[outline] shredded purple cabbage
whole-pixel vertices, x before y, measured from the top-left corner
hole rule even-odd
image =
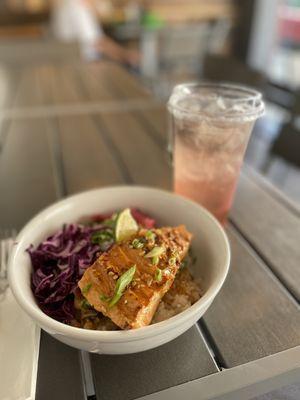
[[[112,241],[104,244],[93,244],[90,236],[94,233],[108,228],[104,225],[85,226],[81,225],[72,224],[70,225],[65,225],[62,230],[49,237],[35,248],[31,245],[27,250],[31,258],[33,269],[31,282],[33,292],[42,310],[48,315],[62,322],[68,322],[74,318],[75,312],[73,304],[73,294],[81,277],[86,269],[94,262],[101,252],[106,250],[112,245]]]
[[[49,316],[61,322],[68,323],[75,318],[74,295],[78,282],[87,268],[92,265],[102,252],[106,251],[113,245],[113,228],[109,223],[108,219],[112,214],[100,215],[91,217],[92,224],[88,225],[75,224],[65,225],[62,230],[49,237],[35,248],[32,244],[27,250],[30,256],[33,268],[31,279],[31,286],[36,299],[41,309]],[[154,227],[155,221],[137,209],[132,209],[132,214],[138,223],[145,228],[150,229]],[[96,244],[92,239],[93,233],[103,231],[111,231],[111,236],[106,241]]]

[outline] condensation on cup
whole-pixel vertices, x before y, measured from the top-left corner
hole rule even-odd
[[[171,117],[169,140],[169,149],[172,149],[174,169],[174,189],[176,193],[183,195],[199,203],[209,210],[223,225],[226,221],[232,203],[240,170],[249,138],[255,122],[264,112],[264,106],[261,93],[250,88],[224,83],[217,84],[206,82],[200,83],[182,84],[175,87],[169,100],[168,107]]]

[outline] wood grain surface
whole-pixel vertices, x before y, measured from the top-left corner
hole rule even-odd
[[[79,359],[79,352],[73,348],[65,345],[46,333],[42,331],[38,369],[38,377],[36,391],[36,396],[35,400],[86,400],[85,391],[82,378]]]
[[[37,120],[26,121],[12,121],[9,127],[0,155],[0,199],[1,221],[0,225],[5,228],[13,228],[20,229],[33,215],[57,199],[54,175],[52,154],[50,147],[50,138],[47,132],[47,126],[44,120]]]
[[[237,228],[247,239],[279,278],[289,289],[298,301],[300,300],[300,248],[299,244],[300,232],[300,217],[291,211],[281,202],[268,191],[263,189],[256,181],[245,175],[242,175],[240,181],[235,201],[231,214],[231,218],[234,224]]]
[[[1,63],[0,64],[0,81],[1,85],[0,98],[0,108],[8,108],[12,107],[14,99],[16,95],[17,89],[20,83],[21,74],[19,69],[13,67],[9,68]]]
[[[57,169],[53,137],[48,130],[51,125],[49,121],[37,119],[26,121],[12,121],[4,144],[0,152],[0,225],[1,229],[12,228],[19,229],[41,209],[55,201],[58,197],[59,187],[57,183]],[[78,351],[62,344],[48,335],[43,333],[40,350],[36,400],[58,399],[75,400],[83,399],[83,388]]]
[[[171,342],[155,349],[140,353],[120,356],[96,355],[92,355],[92,364],[95,381],[97,398],[105,400],[130,400],[199,378],[217,372],[217,370],[204,345],[199,332],[196,327],[192,327],[189,331]]]
[[[125,171],[119,165],[102,135],[98,127],[91,116],[61,117],[57,118],[61,144],[61,148],[63,159],[63,165],[67,189],[67,193],[71,194],[82,190],[86,190],[98,186],[110,185],[123,183],[126,179]]]
[[[281,284],[272,274],[268,268],[251,248],[248,243],[241,238],[236,230],[229,227],[227,231],[230,241],[232,258],[229,275],[221,291],[204,317],[205,324],[224,361],[226,367],[232,367],[300,345],[300,318],[299,307]]]

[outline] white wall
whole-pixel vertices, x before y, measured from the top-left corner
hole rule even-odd
[[[248,62],[250,66],[261,71],[266,72],[269,70],[270,64],[272,61],[272,53],[274,52],[277,38],[277,16],[278,8],[282,1],[280,0],[256,0],[256,4],[252,26],[249,50],[248,55]]]

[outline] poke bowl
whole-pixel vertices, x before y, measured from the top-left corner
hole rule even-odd
[[[26,225],[18,235],[9,263],[9,283],[16,300],[22,308],[41,328],[60,341],[73,347],[93,353],[106,354],[124,354],[140,352],[162,345],[174,339],[185,332],[203,316],[220,290],[228,273],[230,261],[230,249],[227,237],[222,227],[212,215],[199,205],[185,198],[163,190],[136,186],[118,186],[91,190],[68,197],[43,210]],[[54,285],[39,267],[40,259],[35,257],[42,248],[41,244],[48,246],[59,241],[68,226],[73,228],[77,223],[84,224],[86,230],[98,230],[90,224],[82,221],[88,221],[88,217],[102,215],[109,216],[121,210],[141,210],[141,215],[155,222],[156,226],[152,232],[146,231],[145,235],[155,232],[158,237],[165,228],[159,228],[184,226],[192,237],[191,247],[193,252],[193,261],[189,267],[194,280],[200,285],[201,293],[190,305],[182,308],[181,312],[175,313],[165,320],[154,317],[147,318],[150,308],[144,307],[143,318],[135,319],[135,323],[122,325],[116,317],[116,310],[121,308],[121,301],[124,307],[127,302],[125,298],[137,267],[133,266],[115,281],[115,287],[122,291],[110,297],[101,294],[97,297],[99,304],[89,304],[91,298],[87,294],[92,285],[89,281],[84,285],[80,283],[91,269],[89,261],[81,260],[83,271],[75,290],[66,276],[69,266],[61,266],[62,271],[60,276],[64,275],[72,293],[68,295],[68,305],[59,288],[55,295],[56,304],[50,303],[52,295],[48,292],[46,301],[42,296],[42,285],[50,287]],[[104,318],[110,317],[116,324],[116,328],[100,330],[77,322],[72,315],[76,310],[70,302],[78,291],[82,297],[82,303],[92,315],[100,315],[98,306],[108,311]],[[142,259],[150,262],[149,267],[156,271],[153,286],[153,292],[158,293],[158,289],[165,288],[163,293],[173,287],[176,279],[168,285],[167,278],[162,278],[162,273],[168,273],[167,268],[160,270],[157,249],[161,248],[157,246],[147,253],[155,257]],[[93,261],[100,259],[103,268],[103,256],[108,257],[111,248],[118,248],[118,243],[104,249],[101,256],[98,247],[88,247],[95,250]],[[135,239],[128,245],[128,252],[134,252],[138,248],[135,244],[146,246],[147,242],[141,243]],[[168,261],[177,275],[183,263],[178,261],[178,269],[173,258]],[[158,310],[162,308],[164,298],[162,293],[154,308]],[[90,325],[94,321],[100,322],[98,317],[88,319]],[[62,310],[57,309],[57,304],[62,304]],[[68,323],[64,320],[71,313]],[[131,286],[132,293],[136,290]],[[123,283],[126,275],[127,282]],[[128,274],[132,275],[129,280]]]

